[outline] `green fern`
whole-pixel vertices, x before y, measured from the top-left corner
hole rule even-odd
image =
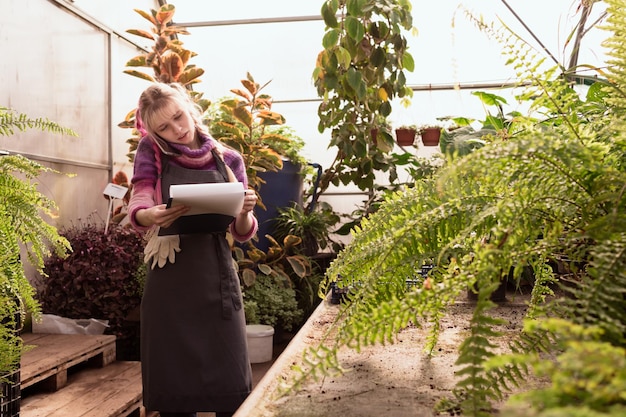
[[[44,259],[53,251],[61,256],[70,249],[68,241],[58,234],[56,228],[45,221],[46,217],[53,216],[57,208],[54,202],[37,190],[36,178],[44,173],[57,173],[55,171],[20,155],[6,155],[0,157],[0,198],[3,203],[0,207],[0,303],[2,307],[0,311],[0,351],[2,359],[0,363],[0,374],[12,370],[18,364],[22,347],[21,341],[15,332],[22,325],[17,321],[27,310],[36,317],[40,311],[34,290],[25,274],[24,263],[28,262],[42,275]],[[12,134],[14,128],[21,130],[32,128],[76,135],[71,131],[45,119],[31,119],[12,110],[0,107],[0,135]],[[25,253],[26,259],[21,258]]]
[[[46,118],[31,118],[25,114],[19,113],[15,110],[0,106],[0,135],[9,136],[14,134],[16,128],[20,131],[25,131],[29,129],[34,129],[53,133],[74,136],[78,135],[71,129],[63,127],[56,123]]]
[[[577,325],[565,320],[557,319],[527,322],[526,331],[531,334],[549,333],[558,336],[552,341],[560,346],[555,359],[536,357],[529,362],[540,376],[548,378],[551,383],[545,387],[521,393],[512,397],[509,408],[515,410],[520,403],[525,411],[525,416],[562,415],[597,416],[613,416],[622,415],[626,410],[626,399],[623,394],[626,390],[626,349],[601,341],[604,330],[598,327]],[[525,404],[533,404],[530,410]],[[572,412],[574,408],[578,409],[577,413]],[[527,354],[525,360],[529,359]]]
[[[481,286],[478,295],[478,299],[470,325],[470,334],[464,340],[459,348],[460,355],[455,363],[463,367],[457,374],[460,379],[457,384],[457,392],[461,392],[459,404],[460,408],[466,413],[473,416],[491,416],[491,402],[501,398],[500,391],[492,389],[492,381],[488,376],[484,364],[488,359],[494,356],[493,350],[497,347],[493,341],[502,334],[494,330],[495,325],[503,324],[502,320],[491,317],[486,313],[495,305],[489,300],[489,296],[497,287],[497,283],[490,286]]]
[[[606,148],[580,145],[577,140],[570,140],[561,133],[552,135],[542,135],[482,149],[442,170],[439,179],[446,187],[438,189],[434,183],[423,182],[389,200],[354,235],[353,241],[330,268],[327,283],[338,278],[342,286],[353,284],[356,289],[351,305],[346,306],[338,323],[339,345],[359,348],[364,345],[391,342],[395,334],[410,323],[419,324],[430,321],[435,329],[441,313],[461,292],[478,281],[482,297],[488,297],[504,272],[514,264],[532,258],[547,259],[559,253],[577,260],[581,255],[580,242],[585,242],[585,257],[605,266],[607,257],[623,259],[620,251],[597,245],[590,249],[592,226],[612,212],[623,215],[624,197],[613,201],[614,207],[609,206],[611,199],[598,199],[601,194],[616,195],[615,190],[626,184],[626,176],[610,167],[604,168],[601,163]],[[514,385],[529,371],[517,365],[493,373],[484,364],[493,356],[482,344],[494,337],[491,329],[496,324],[487,313],[489,309],[478,302],[471,326],[471,337],[461,345],[459,364],[464,365],[459,397],[463,409],[471,415],[480,415],[488,410],[488,401],[500,397],[508,382]],[[575,299],[579,304],[584,302],[586,310],[577,305],[565,309],[566,301],[552,306],[551,310],[569,318],[580,317],[613,326],[612,334],[618,334],[624,322],[620,313],[613,324],[609,316],[600,313],[622,306],[617,298],[623,294],[623,267],[614,259],[614,272],[599,285],[606,285],[606,295],[613,294],[611,305],[593,292],[582,289],[588,296]],[[438,266],[432,277],[432,288],[407,292],[403,287],[405,278],[416,273],[422,261],[435,258]],[[549,351],[550,346],[519,342],[518,350]],[[611,235],[612,245],[619,245],[615,235]],[[621,222],[615,221],[611,226],[618,229]],[[599,276],[599,272],[589,274],[589,279]],[[535,303],[543,301],[543,297],[535,297]],[[528,337],[525,342],[538,340]]]
[[[504,399],[512,387],[523,386],[525,377],[547,358],[571,357],[586,351],[576,344],[577,336],[566,330],[572,326],[590,326],[603,332],[596,347],[610,356],[623,349],[626,320],[626,262],[624,237],[626,221],[626,171],[623,166],[626,131],[626,91],[624,23],[626,1],[610,1],[613,54],[610,82],[604,80],[584,98],[578,96],[562,66],[546,69],[542,58],[507,28],[496,29],[475,19],[480,29],[502,42],[522,81],[530,85],[521,98],[532,99],[533,110],[544,115],[542,121],[519,117],[514,140],[496,141],[461,158],[450,159],[433,180],[419,180],[414,187],[395,193],[353,233],[353,240],[330,267],[320,292],[323,297],[332,283],[353,288],[353,294],[319,347],[306,352],[297,378],[300,383],[309,375],[319,376],[341,370],[335,352],[345,346],[358,350],[367,345],[393,342],[395,335],[409,324],[432,327],[425,349],[431,349],[437,341],[439,320],[460,293],[477,285],[479,293],[468,335],[459,348],[460,379],[453,399],[446,405],[472,417],[492,414],[491,403]],[[510,356],[496,356],[493,352],[500,322],[492,317],[489,298],[503,275],[513,268],[514,275],[520,275],[520,265],[532,265],[537,278],[528,311],[529,323],[542,323],[552,316],[563,319],[554,326],[529,326],[512,341]],[[577,268],[574,283],[567,283],[572,297],[549,297],[560,278],[546,264],[554,259],[569,259]],[[587,386],[579,387],[583,405],[593,411],[609,415],[624,404],[607,394],[599,408],[593,396],[584,395]],[[427,284],[408,290],[405,281],[417,275],[423,263],[436,263]],[[561,413],[563,403],[554,403],[554,413]],[[560,375],[554,372],[546,374],[554,378]]]

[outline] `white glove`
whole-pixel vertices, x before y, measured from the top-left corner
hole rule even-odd
[[[144,262],[147,263],[152,259],[151,269],[154,269],[155,265],[157,265],[161,268],[165,265],[168,260],[171,264],[175,262],[175,253],[181,251],[180,246],[180,240],[179,235],[158,236],[158,227],[148,241],[144,250]]]

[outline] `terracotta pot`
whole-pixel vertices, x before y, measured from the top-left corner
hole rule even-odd
[[[438,146],[441,132],[440,128],[436,127],[431,127],[427,128],[421,131],[422,142],[424,146]]]
[[[374,145],[377,145],[377,141],[378,129],[376,128],[372,128],[370,131],[371,138]]]
[[[399,128],[395,130],[397,143],[401,146],[411,146],[414,144],[416,135],[417,134],[416,130],[412,129],[403,129]]]

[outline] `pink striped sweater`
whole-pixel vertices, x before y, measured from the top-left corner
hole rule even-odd
[[[131,182],[133,186],[132,193],[128,208],[131,223],[137,230],[146,231],[150,228],[138,224],[135,216],[138,210],[151,207],[162,203],[159,174],[161,170],[161,154],[156,145],[149,137],[144,137],[139,143],[134,162],[134,173]],[[217,170],[216,164],[211,151],[216,145],[216,140],[203,133],[199,133],[202,145],[200,149],[191,149],[184,145],[170,144],[182,154],[178,157],[170,156],[170,163],[187,168],[203,170]],[[247,178],[243,159],[239,153],[229,148],[225,148],[222,152],[225,164],[229,166],[237,179],[247,188]],[[254,225],[246,235],[241,235],[236,232],[235,225],[236,219],[230,224],[230,231],[235,241],[244,242],[252,238],[258,229],[258,222],[254,216]]]

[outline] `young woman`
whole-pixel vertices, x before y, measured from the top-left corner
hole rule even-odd
[[[233,265],[232,257],[226,234],[228,229],[236,241],[245,242],[257,232],[258,224],[253,212],[257,199],[254,190],[248,190],[244,162],[239,153],[218,143],[206,133],[200,121],[200,112],[183,87],[177,84],[154,83],[141,94],[137,114],[137,126],[144,136],[139,143],[134,162],[133,191],[129,206],[130,220],[135,227],[151,235],[145,251],[148,269],[141,309],[141,354],[143,385],[143,399],[146,409],[160,412],[161,417],[192,417],[199,411],[215,411],[219,417],[232,415],[251,391],[251,370],[247,353],[246,331],[239,280]],[[166,207],[170,185],[184,183],[228,182],[242,181],[245,191],[243,208],[235,217],[215,214],[183,216],[190,208],[182,206]]]

